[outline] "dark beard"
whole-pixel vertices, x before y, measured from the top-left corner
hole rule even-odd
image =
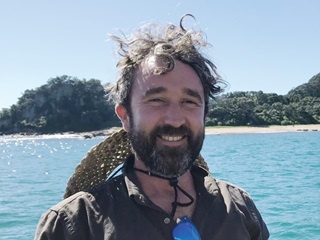
[[[195,136],[190,129],[183,125],[182,127],[176,128],[167,125],[165,126],[161,126],[156,128],[148,135],[144,132],[131,127],[129,135],[133,152],[138,159],[142,161],[145,165],[152,172],[167,178],[178,177],[190,169],[195,160],[198,156],[202,147],[204,138],[204,128],[199,134]],[[177,147],[171,147],[165,146],[157,147],[156,142],[157,135],[175,135],[183,135],[187,137],[187,144]],[[135,126],[132,122],[130,126]]]

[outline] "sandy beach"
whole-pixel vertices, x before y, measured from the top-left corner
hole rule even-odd
[[[310,125],[296,125],[282,126],[278,125],[264,126],[222,126],[206,127],[205,129],[205,133],[208,134],[233,134],[254,133],[267,133],[288,132],[297,132],[320,131],[320,124],[312,124]],[[112,128],[104,131],[107,132],[105,133],[111,134],[114,132],[119,130],[121,128]]]
[[[287,132],[297,132],[320,131],[320,124],[313,124],[311,125],[298,125],[282,126],[278,125],[264,126],[224,126],[206,127],[205,129],[205,133],[208,134],[233,134],[254,133],[266,133]],[[96,134],[100,132],[102,134],[109,135],[121,129],[121,128],[116,127],[105,130],[95,132]],[[90,131],[89,133],[86,133],[86,135],[90,135]],[[84,133],[81,134],[84,135]]]
[[[206,134],[231,134],[252,133],[266,133],[287,132],[297,132],[316,131],[320,131],[320,124],[314,124],[310,125],[298,125],[280,126],[276,125],[268,126],[242,126],[228,127],[224,126],[218,127],[207,127],[206,130]]]

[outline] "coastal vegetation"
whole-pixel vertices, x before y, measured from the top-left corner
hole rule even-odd
[[[46,84],[32,90],[26,90],[16,103],[9,108],[2,109],[0,113],[0,133],[5,134],[24,133],[37,134],[67,132],[81,132],[102,130],[108,128],[122,125],[114,113],[114,106],[112,102],[107,100],[108,89],[108,84],[102,85],[100,80],[94,79],[87,80],[69,76],[62,76],[49,79]],[[206,126],[250,126],[273,125],[320,124],[320,73],[311,78],[307,83],[298,86],[290,91],[285,95],[279,95],[275,93],[265,93],[261,91],[242,91],[226,93],[218,97],[213,101],[210,102],[208,115],[206,121]]]
[[[298,86],[290,91],[285,95],[278,95],[274,93],[265,93],[261,91],[249,91],[233,92],[222,95],[213,102],[211,102],[207,118],[206,125],[210,126],[214,126],[218,125],[223,126],[245,126],[276,125],[312,124],[316,124],[320,123],[320,73],[311,78],[307,83]]]
[[[10,109],[3,109],[0,113],[0,132],[4,134],[22,133],[43,133],[74,132],[81,132],[98,130],[121,125],[114,113],[114,107],[106,98],[106,92],[105,87],[101,84],[100,80],[93,79],[87,80],[85,79],[81,80],[75,77],[64,76],[49,79],[47,83],[33,90],[26,90],[23,95],[19,98],[17,104],[12,105]]]

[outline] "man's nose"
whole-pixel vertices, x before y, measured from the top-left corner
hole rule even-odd
[[[186,121],[185,116],[183,112],[183,108],[182,110],[181,107],[179,103],[172,103],[170,104],[169,104],[166,110],[165,116],[164,118],[165,124],[167,124],[177,128],[184,124],[185,124]]]

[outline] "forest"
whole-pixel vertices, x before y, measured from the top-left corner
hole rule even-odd
[[[2,109],[0,113],[0,134],[10,134],[21,133],[36,134],[70,132],[81,132],[101,130],[121,125],[114,112],[114,104],[107,99],[107,86],[111,84],[102,85],[100,80],[94,79],[85,80],[65,75],[49,79],[46,84],[32,90],[26,90],[18,100],[18,102],[9,108]],[[262,91],[241,91],[226,93],[219,96],[209,104],[209,111],[206,120],[206,126],[252,126],[308,124],[320,124],[320,72],[307,82],[294,88],[284,95],[279,95],[275,93],[265,93]]]

